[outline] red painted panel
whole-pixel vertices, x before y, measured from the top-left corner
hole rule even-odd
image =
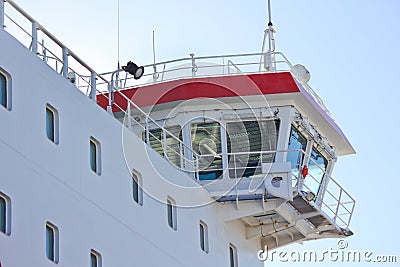
[[[288,71],[281,73],[276,73],[256,74],[232,76],[211,77],[207,78],[184,79],[145,86],[120,91],[140,107],[182,100],[186,100],[200,98],[217,98],[241,96],[279,94],[299,92],[299,89],[292,76]],[[115,101],[121,108],[126,110],[127,104],[123,97],[116,93],[115,96]],[[103,95],[98,95],[98,104],[104,108],[106,108],[108,101]],[[119,108],[113,107],[113,111],[119,111]]]

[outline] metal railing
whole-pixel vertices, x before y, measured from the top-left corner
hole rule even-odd
[[[2,0],[0,4],[0,24],[30,50],[37,55],[48,65],[52,67],[55,71],[75,84],[78,89],[96,102],[96,95],[104,95],[108,92],[141,85],[168,81],[185,78],[219,76],[288,71],[292,69],[292,65],[282,52],[250,53],[215,56],[195,57],[193,53],[188,57],[145,65],[145,74],[139,82],[121,70],[98,74],[87,64],[14,2],[10,0]],[[307,83],[302,83],[304,87],[326,113],[331,114],[321,99]],[[267,58],[274,58],[272,70],[267,63]],[[114,104],[112,98],[109,104]],[[147,79],[147,82],[140,82]],[[41,33],[41,41],[39,36]]]
[[[273,163],[278,153],[297,153],[302,159],[300,163],[292,164],[291,173],[293,190],[304,196],[309,192],[313,193],[315,197],[310,201],[314,207],[318,209],[340,227],[345,229],[349,226],[355,206],[355,200],[341,185],[328,174],[326,170],[322,167],[308,154],[301,150],[278,150],[274,151],[240,152],[234,153],[204,154],[200,155],[196,154],[194,161],[196,162],[194,170],[183,169],[189,173],[193,171],[195,179],[200,179],[201,172],[211,172],[228,173],[229,179],[250,179],[255,177],[264,178],[267,173],[262,173],[262,163]],[[207,162],[211,164],[212,158],[221,158],[227,157],[228,166],[214,167],[207,167]],[[319,171],[319,178],[310,171],[305,178],[302,176],[301,171],[304,166],[301,162],[308,162],[308,166],[311,166]],[[258,159],[256,166],[248,166],[249,159],[254,158]],[[178,154],[182,154],[181,150]]]
[[[89,96],[92,100],[96,101],[96,95],[104,92],[107,88],[108,81],[102,76],[97,74],[94,70],[72,51],[48,31],[26,12],[21,8],[12,0],[2,0],[0,3],[0,27],[5,29],[24,45],[58,73],[69,80],[76,85],[79,90]],[[103,88],[97,88],[97,84],[104,85]]]
[[[186,78],[195,78],[222,76],[274,72],[291,71],[292,65],[282,52],[265,52],[263,53],[251,53],[196,57],[192,54],[188,57],[150,64],[144,65],[145,73],[140,80],[136,80],[131,76],[126,75],[121,69],[122,75],[118,79],[120,89],[130,88],[138,86]],[[268,70],[265,68],[259,68],[260,64],[260,59],[269,55],[275,55],[280,59],[275,61],[276,67],[274,70]],[[114,72],[101,73],[106,77],[111,77]]]
[[[236,54],[212,56],[207,56],[195,57],[193,53],[190,57],[171,60],[152,64],[144,65],[145,73],[140,80],[136,80],[122,70],[111,72],[102,73],[101,75],[108,78],[119,90],[170,81],[188,78],[200,78],[239,75],[284,72],[290,72],[293,66],[283,53],[275,51],[273,52]],[[304,89],[310,94],[321,108],[333,119],[332,115],[322,100],[309,84],[298,80],[302,84]],[[267,68],[266,62],[259,59],[263,59],[271,57],[276,61],[273,62],[274,68]]]

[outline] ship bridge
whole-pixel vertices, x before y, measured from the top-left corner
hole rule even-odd
[[[356,153],[320,98],[308,84],[310,74],[302,65],[292,65],[282,53],[274,51],[260,53],[203,57],[195,56],[142,66],[130,65],[140,71],[139,76],[129,74],[122,69],[113,72],[98,74],[80,58],[11,0],[7,0],[0,6],[0,21],[4,26],[4,19],[10,20],[7,30],[20,30],[15,37],[23,43],[29,41],[26,47],[46,64],[70,82],[79,90],[121,122],[123,129],[135,133],[150,152],[149,157],[157,156],[157,161],[169,164],[194,181],[219,205],[218,210],[225,222],[239,223],[245,227],[246,239],[259,239],[262,248],[266,246],[271,249],[295,242],[327,237],[340,237],[352,235],[349,226],[356,202],[331,175],[338,156]],[[9,4],[32,28],[21,32],[18,22],[4,12],[4,3]],[[142,80],[137,80],[144,73]]]
[[[356,153],[321,100],[308,84],[309,72],[301,65],[292,65],[281,52],[268,53],[233,55],[213,57],[187,58],[145,66],[152,69],[146,82],[139,85],[135,78],[121,71],[109,73],[112,81],[108,91],[97,96],[98,104],[116,117],[126,127],[137,134],[150,149],[154,150],[167,161],[203,186],[216,201],[223,203],[235,203],[238,214],[232,218],[246,224],[247,238],[261,238],[263,244],[272,249],[295,241],[327,237],[347,236],[352,234],[349,227],[355,203],[354,199],[332,178],[331,174],[338,156]],[[244,208],[248,203],[260,206],[261,210]],[[263,63],[268,56],[274,59],[272,67]]]

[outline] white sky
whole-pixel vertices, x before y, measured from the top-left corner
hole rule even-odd
[[[284,52],[291,62],[304,64],[311,72],[310,84],[325,102],[357,151],[356,155],[340,158],[333,176],[355,197],[357,204],[351,227],[355,235],[348,239],[350,250],[370,250],[376,255],[396,255],[400,259],[398,223],[399,219],[398,204],[398,141],[395,136],[400,132],[398,113],[400,94],[398,61],[400,63],[400,0],[272,0],[274,25],[277,31],[276,38],[276,50]],[[199,56],[254,52],[260,52],[264,30],[267,22],[266,0],[205,0],[201,1],[185,0],[172,0],[168,1],[150,0],[142,1],[120,0],[121,45],[120,56],[122,65],[131,59],[141,65],[152,63],[152,30],[156,32],[157,61],[186,57],[192,52]],[[71,0],[67,1],[47,0],[15,0],[18,4],[98,72],[110,71],[116,68],[117,58],[117,0]],[[319,251],[336,247],[337,239],[306,242],[304,246],[293,245],[284,249],[315,249]],[[336,265],[352,266],[357,264],[347,263],[336,263]],[[309,266],[310,264],[292,263],[292,266]],[[386,265],[369,263],[369,267]]]

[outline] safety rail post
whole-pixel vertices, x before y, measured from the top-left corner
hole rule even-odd
[[[146,125],[145,130],[146,138],[146,142],[149,146],[150,144],[149,127],[148,116],[147,116],[145,121]]]
[[[156,83],[159,75],[158,76],[156,64],[153,64],[153,72],[154,70],[153,75],[153,83]]]
[[[168,160],[167,152],[167,148],[166,145],[167,147],[166,137],[166,133],[164,129],[162,131],[163,144],[164,158]]]
[[[38,54],[38,38],[37,34],[38,28],[38,24],[35,20],[33,23],[32,21],[32,43],[31,50],[34,54]]]
[[[108,85],[108,101],[107,112],[111,114],[114,112],[112,112],[113,98],[113,87],[112,82],[109,82]]]
[[[4,7],[4,1],[2,0],[0,0],[0,24],[1,28],[4,28],[5,27],[4,20],[4,14],[5,16]]]
[[[127,103],[127,118],[128,128],[130,129],[132,127],[131,114],[131,106],[128,100]]]
[[[180,166],[183,170],[184,166],[184,161],[183,150],[183,146],[182,142],[179,142],[179,147],[180,151],[179,149],[180,161]]]
[[[92,71],[91,74],[90,83],[91,89],[90,94],[90,98],[93,102],[97,102],[96,99],[96,79],[97,75],[96,72]]]
[[[63,47],[62,50],[62,58],[63,62],[62,75],[63,77],[68,78],[68,49],[67,47]]]
[[[41,45],[42,47],[43,61],[47,63],[47,50],[45,46],[44,39],[42,39]],[[57,60],[56,62],[56,72],[57,70]]]
[[[197,67],[195,63],[195,61],[194,54],[192,53],[189,55],[191,56],[192,66],[192,77],[195,77],[197,69]]]
[[[234,153],[233,156],[234,164],[234,168],[235,178],[237,178],[237,172],[236,157],[236,153]]]
[[[199,159],[197,154],[194,156],[196,157],[196,161],[194,162],[196,162],[195,173],[195,178],[196,180],[200,180],[199,173],[199,168],[200,170],[199,165]]]

